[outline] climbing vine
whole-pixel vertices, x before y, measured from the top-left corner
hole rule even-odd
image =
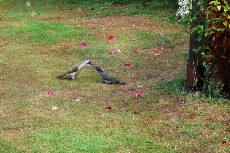
[[[206,18],[208,25],[208,27],[205,35],[209,36],[209,38],[207,42],[207,46],[209,46],[209,50],[203,55],[205,60],[209,63],[210,63],[210,76],[211,76],[217,80],[216,85],[219,88],[223,89],[223,91],[229,92],[230,90],[230,9],[229,2],[226,0],[210,0],[208,9],[209,11]]]
[[[196,24],[192,26],[191,32],[197,33],[197,40],[201,42],[199,47],[196,51],[202,55],[201,61],[206,70],[204,74],[204,83],[205,81],[204,90],[214,94],[218,94],[223,91],[230,94],[230,4],[229,0],[179,0],[179,8],[177,14],[181,12],[179,10],[186,7],[189,11],[183,11],[187,13],[184,13],[180,14],[182,20],[187,21],[191,24]]]

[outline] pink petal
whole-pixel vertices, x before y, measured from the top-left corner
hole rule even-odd
[[[156,48],[158,51],[165,50],[167,48],[164,46],[157,46]]]
[[[222,55],[221,58],[226,59],[227,57]]]
[[[103,107],[106,109],[107,109],[111,110],[112,108],[112,106],[111,105],[107,105]]]
[[[133,50],[133,53],[140,53],[142,51],[138,50]]]
[[[86,44],[88,43],[83,42],[79,45],[83,47],[89,46]]]
[[[130,63],[127,63],[124,65],[129,67],[134,65]]]
[[[51,90],[49,90],[48,93],[50,95],[52,95],[54,92]]]
[[[135,92],[133,96],[134,98],[141,97],[141,93],[139,92]]]
[[[111,55],[116,54],[118,53],[114,51],[110,51],[109,54],[113,54]]]
[[[116,37],[112,35],[107,38],[110,40],[115,40],[116,38]]]

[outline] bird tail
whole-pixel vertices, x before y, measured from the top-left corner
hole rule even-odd
[[[109,84],[114,84],[121,85],[125,85],[126,83],[122,81],[118,80],[102,80],[102,83]]]
[[[122,81],[118,80],[117,83],[119,85],[125,85],[126,83]]]
[[[58,75],[56,78],[60,79],[64,79],[66,76],[66,74],[60,74],[62,75]]]

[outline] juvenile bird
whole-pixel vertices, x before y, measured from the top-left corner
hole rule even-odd
[[[102,83],[109,84],[115,84],[122,85],[126,84],[126,83],[117,79],[115,78],[117,77],[112,76],[112,75],[105,71],[99,66],[95,66],[96,71],[97,70],[101,77],[102,81]]]
[[[57,78],[62,79],[70,79],[74,80],[78,74],[79,74],[82,69],[88,65],[93,65],[93,64],[90,60],[86,60],[73,66],[72,69],[71,69],[65,73],[61,75],[57,76]]]

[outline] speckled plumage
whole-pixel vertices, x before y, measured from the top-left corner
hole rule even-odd
[[[74,65],[70,70],[61,75],[57,76],[57,78],[62,79],[70,79],[75,80],[76,77],[85,66],[89,65],[93,65],[91,61],[90,60],[86,60],[82,62]]]
[[[100,66],[95,66],[96,70],[97,70],[101,77],[102,83],[109,84],[114,84],[123,85],[126,83],[124,82],[119,80],[115,77],[110,74],[102,69]]]

